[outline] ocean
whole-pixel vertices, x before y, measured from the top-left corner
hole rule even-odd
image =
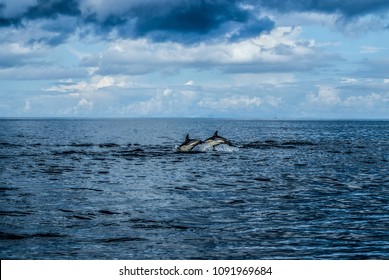
[[[0,259],[11,259],[221,259],[389,259],[389,121],[301,121],[202,119],[1,119],[0,125]],[[176,152],[176,147],[182,143],[188,133],[191,138],[207,139],[217,130],[235,146],[220,145],[214,149],[203,149],[199,146],[189,153]]]

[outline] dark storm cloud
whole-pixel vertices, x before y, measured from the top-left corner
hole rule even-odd
[[[254,11],[242,8],[242,1],[218,0],[219,1],[203,0],[201,1],[170,1],[167,3],[163,1],[155,2],[152,9],[152,13],[150,13],[150,6],[143,3],[133,8],[135,21],[134,30],[134,36],[139,37],[148,37],[156,41],[163,41],[172,39],[176,41],[186,40],[185,37],[190,37],[189,41],[195,40],[196,41],[206,40],[219,37],[231,31],[236,31],[230,38],[236,40],[256,36],[265,31],[272,30],[275,23],[268,18],[257,18]]]
[[[78,7],[78,4],[76,0],[49,1],[45,0],[38,0],[36,5],[31,7],[27,12],[26,17],[30,19],[48,18],[52,18],[61,15],[76,16],[80,15],[80,11]]]
[[[46,19],[57,19],[64,16],[77,18],[77,24],[60,30],[64,33],[71,33],[75,31],[76,27],[89,26],[99,35],[104,35],[114,30],[123,38],[146,38],[156,41],[173,41],[183,43],[194,43],[224,38],[236,41],[250,37],[256,36],[265,31],[271,31],[274,27],[274,22],[267,17],[258,17],[258,11],[246,8],[242,5],[251,1],[233,0],[172,0],[158,1],[154,0],[144,1],[121,1],[121,0],[102,2],[67,0],[54,0],[48,1],[40,0],[9,16],[5,12],[8,3],[0,3],[0,26],[16,26],[23,28],[25,22]],[[61,43],[62,39],[53,42]],[[55,37],[65,38],[65,35]],[[55,20],[51,24],[56,25]]]
[[[77,0],[53,0],[49,1],[43,0],[38,0],[34,5],[26,7],[24,10],[20,9],[20,11],[14,15],[4,15],[5,9],[6,11],[7,3],[0,3],[0,26],[15,25],[20,25],[23,19],[28,20],[35,20],[40,19],[55,18],[61,15],[74,16],[78,16],[81,14],[79,9]]]
[[[53,46],[59,45],[65,42],[68,38],[74,32],[77,25],[77,19],[81,14],[76,0],[53,0],[49,1],[43,0],[38,0],[31,6],[22,6],[17,9],[10,15],[6,13],[7,4],[5,3],[0,4],[0,28],[3,27],[30,28],[32,27],[27,24],[30,22],[38,22],[31,31],[31,39],[26,42],[32,44],[38,42]],[[38,38],[37,37],[39,33],[43,34]]]
[[[172,4],[168,5],[162,1],[155,3],[152,10],[154,12],[150,15],[150,5],[142,4],[134,8],[133,12],[137,15],[136,28],[137,35],[144,35],[155,30],[160,30],[183,33],[187,32],[194,33],[203,34],[207,33],[211,30],[219,27],[224,23],[228,21],[245,22],[249,14],[241,9],[237,9],[235,0],[229,3],[226,1],[188,1],[172,2]]]
[[[260,5],[264,7],[280,11],[280,12],[303,11],[309,11],[332,14],[333,13],[339,13],[346,17],[351,17],[365,15],[371,13],[379,13],[383,11],[387,11],[389,8],[389,0],[320,0],[322,1],[316,0],[262,0]]]
[[[345,0],[341,1],[335,0],[223,0],[134,0],[130,1],[122,0],[103,1],[85,0],[21,0],[19,6],[15,4],[14,0],[0,0],[0,27],[11,27],[26,28],[31,21],[38,22],[44,20],[50,20],[51,29],[56,31],[47,30],[47,25],[45,31],[54,32],[51,36],[43,37],[39,40],[50,45],[57,45],[62,43],[78,29],[79,34],[88,34],[92,32],[102,38],[108,38],[107,34],[113,32],[123,38],[146,38],[157,42],[170,41],[188,44],[210,41],[222,40],[237,41],[256,36],[263,32],[270,31],[275,27],[275,23],[271,18],[262,15],[264,11],[275,10],[281,12],[294,12],[311,11],[323,13],[335,13],[340,14],[346,19],[352,17],[373,13],[379,14],[389,8],[389,0]],[[62,25],[64,17],[73,19],[71,24],[66,26]]]

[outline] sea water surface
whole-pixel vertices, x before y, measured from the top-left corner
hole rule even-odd
[[[389,121],[260,121],[205,119],[23,119],[19,120],[3,119],[0,123],[0,259],[389,259]],[[207,139],[216,131],[234,143],[235,147],[223,146],[203,151],[198,148],[193,153],[178,153],[175,149],[184,139],[187,133],[193,138]]]

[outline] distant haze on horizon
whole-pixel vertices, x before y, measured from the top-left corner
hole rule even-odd
[[[346,0],[342,1],[284,0],[148,0],[114,0],[110,1],[88,0],[0,0],[0,117],[176,117],[270,119],[389,119],[389,0]]]

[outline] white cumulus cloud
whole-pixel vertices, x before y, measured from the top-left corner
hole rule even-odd
[[[220,111],[224,111],[230,109],[244,108],[253,107],[258,107],[262,105],[263,103],[262,99],[258,97],[240,96],[234,96],[230,97],[226,97],[221,99],[212,99],[208,98],[200,101],[198,104],[202,107],[213,109]]]
[[[307,98],[309,103],[317,105],[326,106],[332,106],[341,104],[342,101],[337,92],[334,88],[325,86],[320,86],[318,92],[316,93],[312,93],[308,94]]]
[[[179,43],[167,42],[151,42],[147,39],[127,40],[118,40],[110,44],[108,49],[99,54],[92,55],[83,59],[81,65],[89,67],[100,67],[97,71],[100,75],[112,75],[116,74],[139,75],[158,71],[162,72],[170,69],[190,68],[207,70],[214,68],[227,72],[236,73],[275,72],[287,72],[291,70],[301,71],[319,67],[330,59],[324,52],[319,51],[313,40],[305,40],[301,38],[301,27],[278,27],[267,34],[263,34],[257,37],[235,42],[202,43],[194,45],[185,46]]]

